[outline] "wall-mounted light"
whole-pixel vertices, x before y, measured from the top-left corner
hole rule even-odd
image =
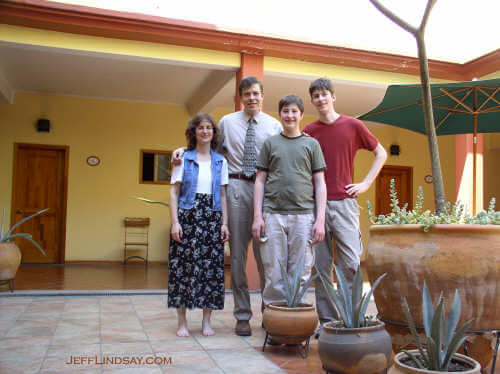
[[[393,156],[399,156],[400,152],[400,147],[401,146],[394,144],[390,146],[390,155]]]

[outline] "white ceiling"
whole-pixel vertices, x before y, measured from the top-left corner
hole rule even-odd
[[[183,65],[170,61],[96,53],[5,43],[0,43],[0,73],[7,81],[13,91],[22,91],[101,98],[115,99],[184,105],[196,111],[210,111],[217,107],[234,108],[235,72],[226,70],[227,68],[202,65]],[[352,116],[364,113],[377,105],[383,97],[386,87],[381,85],[373,85],[354,82],[339,81],[335,83],[337,97],[336,110]],[[306,105],[306,114],[316,115],[309,101],[308,86],[316,77],[266,73],[264,77],[265,90],[264,111],[271,113],[277,112],[278,101],[284,96],[293,93],[302,97]]]

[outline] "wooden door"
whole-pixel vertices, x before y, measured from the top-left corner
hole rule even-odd
[[[408,209],[413,209],[413,193],[412,188],[413,184],[412,171],[412,167],[387,165],[383,167],[376,180],[376,198],[375,215],[390,213],[392,209],[390,197],[390,180],[395,178],[395,185],[400,207],[402,208],[406,202],[408,205]]]
[[[15,144],[14,155],[14,170],[12,208],[11,220],[12,224],[44,208],[50,208],[47,212],[30,220],[19,227],[16,232],[30,233],[35,241],[39,243],[48,255],[44,257],[33,244],[23,239],[17,239],[16,243],[22,252],[22,263],[63,263],[65,250],[66,203],[67,189],[67,171],[69,151],[68,147],[62,146],[51,146],[32,144]]]

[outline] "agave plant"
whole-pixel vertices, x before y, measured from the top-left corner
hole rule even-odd
[[[295,308],[300,306],[301,301],[305,293],[311,285],[313,281],[317,278],[319,274],[317,273],[312,276],[306,281],[302,287],[300,287],[301,276],[303,273],[305,262],[305,255],[301,257],[293,274],[291,282],[288,276],[287,271],[283,264],[279,260],[279,264],[281,269],[282,279],[284,280],[287,302],[287,307],[291,308]]]
[[[378,277],[371,288],[367,293],[363,294],[363,280],[361,268],[359,266],[355,274],[351,289],[343,273],[340,268],[334,265],[338,280],[337,291],[322,275],[321,279],[328,293],[330,301],[336,308],[345,328],[357,328],[370,326],[371,317],[366,316],[367,308],[371,297],[375,289],[381,281],[388,273],[385,273]]]
[[[460,297],[457,290],[449,313],[445,323],[443,296],[441,292],[435,311],[425,280],[422,299],[422,311],[426,341],[426,348],[424,349],[421,341],[417,333],[416,328],[409,309],[406,298],[402,298],[408,321],[409,327],[419,351],[420,355],[415,355],[405,350],[403,350],[418,368],[435,371],[446,372],[453,356],[464,342],[466,338],[465,334],[473,320],[466,321],[457,331],[457,327],[461,312],[461,304]]]
[[[23,238],[29,241],[44,255],[46,255],[45,251],[42,248],[34,239],[33,241],[32,235],[28,233],[17,233],[13,234],[14,230],[21,225],[34,217],[42,214],[49,210],[49,208],[44,209],[37,212],[21,220],[12,226],[4,235],[5,227],[5,207],[3,207],[2,212],[2,218],[0,228],[0,243],[10,242],[13,239],[18,238]]]

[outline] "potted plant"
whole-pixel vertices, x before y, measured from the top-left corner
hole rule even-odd
[[[16,228],[31,219],[49,210],[48,208],[39,211],[21,220],[15,224],[5,233],[5,207],[2,210],[2,218],[0,228],[0,284],[9,283],[10,290],[13,291],[13,282],[21,261],[21,252],[15,243],[12,242],[12,239],[19,238],[23,238],[29,241],[44,255],[46,254],[39,244],[34,241],[30,233],[13,233]]]
[[[429,291],[432,298],[436,299],[443,291],[443,298],[450,304],[457,288],[462,295],[468,295],[469,303],[462,305],[462,322],[474,318],[470,329],[488,332],[500,327],[500,256],[500,212],[495,212],[495,199],[491,201],[488,209],[473,217],[467,215],[463,206],[446,204],[443,213],[423,211],[423,193],[420,187],[414,210],[408,210],[406,206],[400,208],[393,180],[390,187],[392,212],[384,216],[374,217],[368,202],[368,213],[372,223],[366,258],[367,271],[371,282],[381,274],[390,271],[386,282],[374,292],[379,318],[386,321],[387,330],[391,334],[394,352],[398,352],[412,343],[412,338],[404,317],[405,313],[399,301],[402,296],[406,297],[416,323],[422,326],[423,316],[419,312],[421,285],[426,278],[429,282]],[[495,337],[492,333],[485,335],[476,335],[471,339],[470,354],[485,367],[492,358],[492,343]]]
[[[457,329],[461,312],[461,303],[459,294],[457,289],[447,318],[444,317],[444,300],[441,293],[435,309],[434,309],[431,297],[425,281],[424,282],[422,301],[422,310],[425,338],[425,344],[421,341],[411,314],[406,298],[403,298],[403,305],[414,342],[418,349],[410,351],[405,350],[396,355],[393,367],[389,370],[389,374],[433,373],[440,372],[460,372],[470,374],[479,374],[481,369],[480,363],[471,358],[457,353],[458,348],[466,341],[465,332],[469,329],[472,319],[464,323],[461,327]]]
[[[372,294],[386,274],[383,274],[376,279],[372,287],[367,293],[363,294],[363,280],[361,268],[359,266],[355,274],[351,289],[342,271],[334,265],[338,281],[337,290],[328,282],[322,278],[323,283],[328,292],[329,299],[337,310],[341,320],[334,322],[329,322],[324,325],[319,338],[319,353],[324,369],[328,372],[343,374],[373,374],[385,372],[389,365],[392,352],[391,339],[385,328],[384,323],[366,315],[367,308]]]
[[[475,316],[471,329],[476,330],[490,331],[500,326],[500,275],[500,237],[499,214],[491,203],[488,212],[481,212],[473,219],[467,220],[460,216],[458,206],[453,209],[446,202],[436,134],[428,64],[424,36],[429,17],[436,0],[428,0],[420,25],[416,27],[405,21],[383,5],[379,0],[369,0],[379,11],[415,37],[418,49],[423,109],[433,177],[435,213],[425,212],[420,214],[421,205],[411,212],[393,205],[393,212],[385,219],[377,219],[378,225],[371,226],[367,257],[368,272],[370,281],[389,269],[393,270],[384,285],[376,291],[374,295],[379,314],[383,319],[396,323],[387,326],[392,338],[395,352],[412,342],[408,329],[400,326],[404,313],[398,301],[401,295],[406,296],[413,311],[419,303],[419,286],[426,277],[430,283],[429,291],[432,297],[437,297],[443,288],[444,299],[450,301],[455,289],[474,298],[463,308],[462,322]],[[485,366],[492,356],[491,341],[494,336],[477,335],[471,347],[471,354]],[[423,317],[416,313],[415,319],[420,325]]]
[[[318,318],[314,306],[310,304],[302,302],[302,299],[314,280],[318,277],[318,272],[310,277],[302,286],[300,285],[305,263],[305,256],[302,256],[290,280],[285,267],[280,261],[280,268],[285,287],[286,295],[286,302],[274,302],[265,306],[263,317],[263,325],[266,330],[266,338],[263,349],[264,350],[266,343],[271,341],[278,344],[300,345],[304,341],[309,339],[314,333],[318,323]]]

